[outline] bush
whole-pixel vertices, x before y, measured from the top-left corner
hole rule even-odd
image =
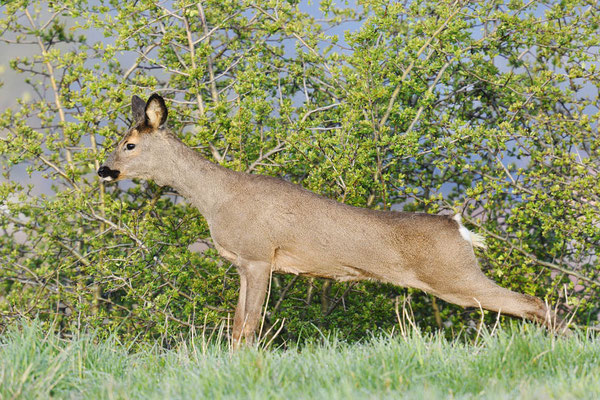
[[[155,90],[169,99],[171,128],[206,157],[231,169],[278,176],[348,204],[379,209],[402,209],[432,213],[462,211],[467,225],[487,237],[489,248],[478,254],[485,272],[503,286],[539,296],[575,314],[575,322],[589,324],[598,321],[598,245],[600,241],[598,101],[598,9],[584,1],[486,3],[421,1],[404,4],[364,0],[359,8],[337,7],[325,0],[310,14],[294,1],[176,1],[171,9],[147,0],[123,4],[114,1],[68,2],[15,1],[6,5],[0,25],[6,45],[30,49],[30,54],[10,60],[13,79],[24,79],[31,89],[0,115],[0,149],[5,179],[0,184],[0,264],[0,310],[5,324],[25,314],[58,321],[65,332],[85,326],[131,338],[171,337],[192,327],[215,327],[232,314],[238,286],[234,268],[216,256],[203,218],[174,192],[143,181],[104,186],[94,175],[99,163],[127,128],[131,94],[146,97]],[[449,325],[455,333],[480,318],[421,293],[386,285],[337,283],[284,276],[275,278],[269,304],[269,321],[287,318],[283,337],[314,336],[320,331],[338,330],[346,337],[360,337],[368,330],[391,329],[395,323],[394,306],[411,295],[414,314],[426,330]],[[194,253],[187,248],[199,238],[208,250]]]

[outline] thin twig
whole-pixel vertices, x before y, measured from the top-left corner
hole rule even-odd
[[[54,69],[48,58],[49,57],[45,46],[42,41],[41,37],[36,33],[37,42],[42,53],[42,56],[47,69],[54,94],[54,100],[58,111],[61,124],[64,128],[66,122],[65,113],[60,98],[60,93],[56,79]],[[25,13],[34,31],[37,31],[38,29],[27,8],[25,8]],[[65,149],[68,166],[73,168],[73,161],[71,152],[69,149]],[[63,129],[63,140],[66,140]]]

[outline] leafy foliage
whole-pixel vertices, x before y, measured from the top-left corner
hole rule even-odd
[[[159,92],[169,98],[171,128],[207,158],[233,169],[278,176],[348,204],[379,209],[403,209],[433,213],[461,210],[469,227],[487,236],[489,248],[479,255],[484,271],[505,287],[543,297],[575,313],[575,321],[587,324],[598,322],[598,246],[600,242],[598,100],[598,6],[585,1],[543,2],[401,2],[362,1],[358,7],[321,2],[317,19],[295,1],[175,1],[164,6],[148,0],[133,2],[58,2],[15,1],[5,5],[0,27],[5,44],[35,47],[36,53],[10,60],[10,67],[24,76],[34,94],[2,112],[0,150],[5,179],[0,184],[0,264],[0,311],[5,322],[27,314],[58,321],[66,332],[84,325],[131,338],[171,337],[192,327],[216,326],[233,311],[237,287],[235,271],[215,254],[203,218],[174,192],[143,181],[104,186],[94,175],[99,163],[128,126],[130,96]],[[410,295],[415,315],[426,330],[446,326],[456,332],[480,319],[419,292],[373,283],[346,284],[280,276],[273,279],[267,324],[285,318],[285,337],[314,336],[320,331],[339,330],[347,337],[361,337],[367,330],[390,329],[395,323],[394,307]],[[188,250],[198,238],[207,249],[201,253]],[[24,168],[34,186],[19,177]]]

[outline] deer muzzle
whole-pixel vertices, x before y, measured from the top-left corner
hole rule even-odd
[[[101,166],[98,170],[98,174],[103,180],[108,181],[116,180],[119,176],[120,175],[120,171],[111,169],[109,167],[105,166]]]

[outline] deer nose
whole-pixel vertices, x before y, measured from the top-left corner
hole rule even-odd
[[[115,170],[113,170],[106,166],[103,166],[99,168],[97,172],[98,174],[101,178],[106,178],[115,179],[119,176],[120,172],[121,171]]]
[[[101,166],[98,170],[97,172],[99,176],[103,178],[108,176],[108,174],[110,170],[109,168],[105,166]]]

